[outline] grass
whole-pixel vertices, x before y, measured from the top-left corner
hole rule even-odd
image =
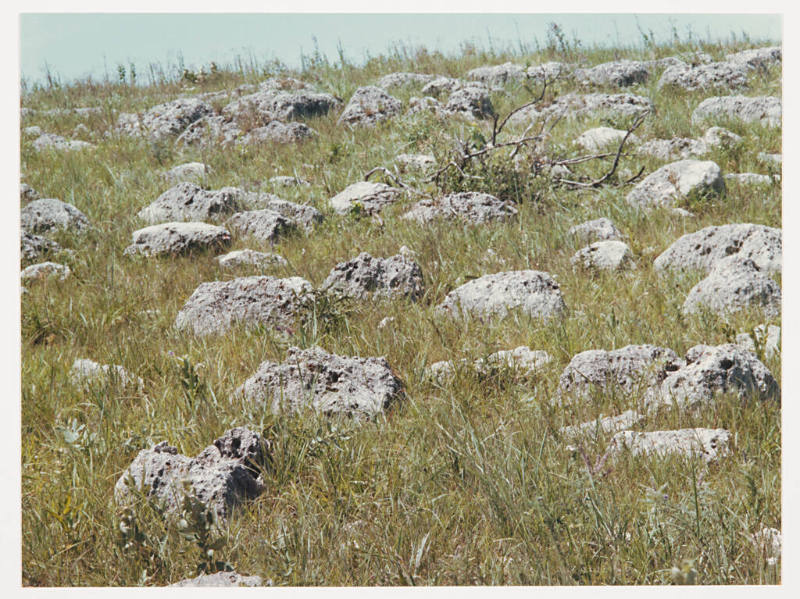
[[[733,432],[732,455],[707,468],[692,459],[621,457],[606,474],[593,474],[580,455],[567,452],[558,428],[633,407],[638,398],[611,393],[583,405],[557,409],[549,405],[562,369],[578,351],[650,342],[683,353],[697,343],[720,344],[766,320],[758,311],[682,316],[682,301],[699,276],[655,275],[651,261],[680,235],[710,225],[741,221],[781,227],[781,186],[729,186],[723,197],[689,205],[696,217],[686,220],[662,210],[642,215],[624,202],[629,187],[616,184],[578,192],[554,186],[544,177],[517,176],[500,155],[475,169],[481,188],[517,203],[519,218],[513,223],[476,227],[445,223],[424,227],[396,218],[408,203],[382,212],[383,225],[364,218],[335,216],[325,200],[401,152],[431,153],[441,160],[449,153],[449,136],[489,135],[491,123],[399,118],[369,130],[336,126],[336,114],[307,121],[320,135],[300,145],[198,150],[113,135],[117,111],[140,111],[181,94],[231,89],[276,73],[275,64],[225,69],[192,84],[163,77],[149,85],[78,83],[26,91],[21,104],[38,110],[91,105],[104,107],[102,114],[87,117],[33,113],[22,124],[68,136],[79,122],[90,129],[97,149],[73,153],[39,153],[22,137],[22,178],[42,194],[75,204],[96,227],[82,238],[63,234],[55,238],[76,254],[57,257],[73,270],[70,280],[32,285],[22,300],[22,573],[25,586],[164,585],[195,574],[209,540],[198,522],[183,530],[144,500],[132,511],[120,514],[113,502],[113,484],[139,451],[164,440],[193,456],[231,426],[248,425],[274,441],[274,456],[265,494],[238,510],[224,529],[216,531],[214,559],[281,585],[662,584],[779,584],[780,566],[769,566],[750,536],[765,527],[780,527],[780,405],[725,396],[697,414],[670,410],[649,416],[636,430],[721,426]],[[160,176],[169,167],[198,159],[212,167],[206,186],[270,190],[267,178],[296,173],[312,186],[275,191],[285,199],[313,205],[326,213],[327,221],[311,235],[294,235],[272,246],[237,237],[231,249],[277,250],[290,266],[221,271],[211,254],[151,260],[121,255],[139,222],[135,214],[169,187]],[[380,257],[395,254],[403,244],[416,252],[427,286],[421,301],[320,302],[291,336],[270,330],[235,328],[224,336],[200,339],[173,329],[175,315],[199,283],[254,274],[299,275],[318,286],[336,264],[366,251]],[[282,419],[233,397],[233,391],[266,359],[281,361],[289,345],[314,346],[344,355],[385,356],[404,384],[407,398],[382,418],[361,424],[306,415]],[[466,46],[460,55],[399,51],[358,66],[311,57],[297,76],[346,100],[357,89],[394,70],[460,75],[476,66],[505,62],[585,61],[589,65],[619,58],[647,59],[702,49],[716,58],[748,46],[740,43],[584,49],[554,31],[546,48],[488,52]],[[448,320],[433,310],[453,288],[484,273],[531,268],[556,275],[569,308],[564,319],[543,323],[517,313],[502,320]],[[570,257],[583,245],[566,235],[570,225],[606,215],[626,234],[638,266],[630,273],[592,275],[571,269]],[[422,376],[426,365],[442,359],[475,358],[520,345],[548,351],[555,359],[544,371],[522,382],[503,372],[485,381],[466,368],[447,384],[435,385]],[[709,94],[657,90],[656,77],[627,91],[651,97],[658,111],[636,131],[639,138],[701,136],[706,128],[691,123],[691,111]],[[733,122],[725,125],[746,139],[740,149],[710,153],[724,172],[768,172],[755,158],[759,151],[781,152],[781,131]],[[143,394],[108,384],[78,389],[67,378],[73,360],[83,357],[121,365],[146,380]],[[545,146],[548,156],[578,156],[571,140],[598,125],[627,126],[625,121],[592,117],[559,123]],[[780,70],[752,75],[747,95],[781,94]],[[523,86],[512,86],[492,97],[497,113],[505,115],[529,97]],[[620,167],[650,173],[664,163],[628,154]],[[583,449],[591,461],[604,452],[609,435],[583,439]],[[598,178],[609,164],[597,161],[575,167],[575,174]],[[570,82],[556,82],[547,98],[576,89]],[[780,356],[765,362],[780,383]],[[451,177],[438,191],[469,187]],[[392,90],[404,103],[420,89]],[[396,319],[386,328],[377,327],[386,315]]]

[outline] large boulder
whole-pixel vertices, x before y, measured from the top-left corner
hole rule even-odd
[[[782,230],[757,224],[738,223],[719,226],[709,226],[695,232],[683,235],[655,259],[654,268],[660,272],[668,269],[683,270],[692,269],[710,271],[720,262],[733,256],[751,260],[760,268],[768,272],[780,271],[782,267]]]
[[[367,215],[373,215],[378,213],[386,207],[400,200],[402,196],[401,190],[382,183],[376,183],[365,181],[360,181],[350,185],[328,201],[329,205],[339,214],[346,214],[357,208]]]
[[[572,73],[576,79],[584,84],[601,85],[606,85],[618,87],[627,87],[632,85],[646,82],[649,75],[649,69],[647,64],[639,61],[622,60],[611,62],[603,63],[587,69],[577,69]]]
[[[224,281],[207,282],[200,285],[189,298],[176,317],[175,326],[179,329],[188,331],[200,336],[224,333],[234,325],[240,323],[251,327],[263,325],[285,330],[292,325],[298,312],[304,304],[305,296],[314,289],[309,282],[299,277],[293,277],[282,279],[266,276],[253,276]]]
[[[266,124],[272,121],[280,121],[284,122],[326,115],[330,111],[339,107],[341,103],[339,99],[327,93],[319,93],[309,90],[290,91],[262,85],[261,89],[255,93],[243,96],[232,102],[222,109],[222,115],[240,124]]]
[[[710,403],[718,393],[734,393],[743,400],[753,394],[758,394],[762,400],[780,400],[780,388],[769,370],[750,352],[734,344],[725,344],[718,346],[697,345],[688,350],[685,357],[685,364],[680,368],[672,372],[660,383],[647,390],[644,396],[645,405],[652,410],[664,405],[675,405],[679,407],[693,407]]]
[[[631,205],[643,209],[648,209],[658,206],[672,206],[678,201],[685,198],[693,198],[711,194],[716,195],[721,193],[726,189],[719,165],[711,161],[682,160],[664,166],[649,175],[634,187],[625,200]]]
[[[466,116],[471,119],[482,119],[494,116],[494,110],[487,89],[481,86],[465,86],[452,92],[449,97],[448,101],[444,108],[446,114]]]
[[[322,288],[343,296],[364,299],[371,296],[389,298],[408,297],[414,300],[418,299],[424,291],[421,267],[407,256],[397,255],[387,258],[376,258],[363,251],[357,258],[337,264],[323,283]]]
[[[671,430],[647,432],[629,431],[621,431],[614,436],[608,446],[608,453],[613,456],[628,451],[634,456],[651,455],[662,457],[673,455],[688,457],[697,456],[708,462],[727,456],[729,451],[730,432],[724,429],[715,429],[696,428],[692,429]]]
[[[607,270],[612,271],[634,269],[635,264],[631,250],[624,242],[617,240],[596,241],[577,252],[571,259],[571,263],[575,266],[590,270]]]
[[[490,354],[484,358],[480,358],[471,363],[466,358],[456,362],[452,361],[442,361],[431,364],[427,371],[428,375],[439,383],[443,383],[454,376],[459,369],[471,367],[482,379],[501,372],[512,371],[521,377],[529,377],[540,371],[553,360],[551,355],[542,350],[532,350],[526,346],[521,346],[511,350],[503,350]]]
[[[528,270],[495,273],[474,279],[450,292],[436,310],[455,316],[471,314],[482,317],[505,316],[511,310],[518,309],[533,317],[547,319],[561,315],[566,308],[560,288],[550,274],[544,272]]]
[[[501,200],[489,194],[478,192],[461,192],[459,193],[451,194],[432,200],[422,200],[413,205],[410,210],[402,215],[402,219],[413,220],[421,224],[425,224],[433,221],[457,219],[472,224],[483,224],[495,221],[504,221],[517,217],[518,211],[510,202]]]
[[[707,277],[696,284],[690,291],[683,305],[684,313],[689,314],[709,310],[717,314],[733,312],[754,307],[762,309],[766,315],[775,316],[780,315],[781,303],[781,290],[778,284],[763,272],[752,260],[734,257],[719,262],[710,272]]]
[[[610,219],[604,217],[588,221],[586,221],[569,229],[567,234],[573,235],[585,242],[612,240],[621,240],[623,235]]]
[[[351,98],[338,120],[338,124],[373,126],[400,113],[403,105],[399,100],[391,96],[379,87],[369,86],[358,88]]]
[[[26,233],[38,233],[53,232],[59,230],[65,230],[77,233],[82,233],[90,227],[89,219],[78,209],[74,206],[56,199],[48,198],[33,201],[24,206],[20,212],[21,228]]]
[[[225,521],[233,508],[245,500],[256,497],[264,491],[265,484],[258,470],[268,461],[269,446],[258,434],[245,428],[235,428],[228,431],[194,458],[178,454],[176,448],[162,442],[148,450],[142,450],[120,477],[115,486],[114,494],[116,503],[122,506],[134,503],[142,493],[159,502],[164,513],[180,514],[185,498],[189,497],[200,503],[220,520]]]
[[[236,213],[225,223],[240,235],[253,237],[261,241],[274,243],[297,229],[294,221],[285,217],[276,211],[268,209],[264,209]]]
[[[289,123],[285,123],[278,121],[271,121],[265,126],[252,129],[237,139],[237,141],[242,144],[247,145],[273,143],[284,144],[301,142],[310,139],[316,135],[315,131],[303,123],[293,122]]]
[[[782,125],[782,103],[780,98],[772,96],[765,96],[749,97],[738,95],[711,97],[702,101],[692,113],[692,123],[698,123],[708,120],[737,120],[748,123],[753,122],[772,127]]]
[[[152,203],[138,212],[137,216],[150,224],[179,221],[190,221],[197,222],[222,220],[227,216],[241,210],[240,191],[236,188],[228,187],[217,190],[205,190],[193,183],[185,182],[172,187],[162,194]]]
[[[212,115],[214,111],[210,105],[198,98],[187,97],[178,99],[158,105],[148,110],[142,115],[123,113],[118,116],[117,128],[121,133],[129,135],[144,135],[154,141],[161,141],[179,136],[190,125],[204,117]]]
[[[222,227],[200,222],[174,222],[154,225],[132,232],[132,244],[125,249],[124,254],[129,255],[141,254],[148,257],[167,254],[172,255],[186,254],[197,251],[219,250],[230,244],[231,238],[229,231]]]
[[[139,377],[131,373],[126,369],[119,365],[115,365],[101,364],[89,359],[76,359],[71,368],[69,375],[70,381],[75,385],[84,387],[99,383],[115,383],[125,388],[131,388],[140,392],[144,387],[144,381]]]
[[[237,393],[250,400],[264,403],[273,413],[289,412],[294,413],[309,408],[325,415],[342,415],[358,418],[378,416],[394,402],[403,396],[402,383],[392,372],[384,357],[344,357],[329,353],[318,347],[303,350],[293,347],[288,350],[284,363],[263,362],[255,374],[238,389]]]

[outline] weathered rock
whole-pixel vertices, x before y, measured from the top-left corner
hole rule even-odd
[[[687,314],[708,310],[718,313],[726,313],[754,307],[761,308],[767,316],[779,315],[781,306],[781,290],[778,284],[770,278],[750,259],[734,257],[719,262],[710,272],[707,277],[696,284],[690,291],[683,305],[683,312]]]
[[[199,336],[224,333],[232,326],[239,323],[252,327],[260,325],[264,325],[280,329],[292,326],[298,312],[304,304],[305,295],[314,290],[309,282],[299,277],[293,277],[282,279],[266,276],[253,276],[224,281],[207,282],[200,285],[189,298],[176,317],[175,325],[178,329],[187,330]]]
[[[268,444],[256,433],[244,428],[235,428],[228,431],[194,458],[178,454],[176,448],[161,442],[149,450],[142,450],[118,480],[115,487],[115,500],[119,506],[134,503],[141,492],[161,502],[164,513],[180,513],[185,497],[192,496],[224,522],[233,508],[245,500],[258,496],[265,488],[264,482],[257,469],[266,462],[269,450]]]
[[[530,377],[552,361],[552,357],[547,352],[540,350],[532,350],[526,346],[521,346],[511,350],[503,350],[490,354],[485,358],[481,358],[471,363],[472,367],[480,377],[488,377],[498,372],[513,371],[522,377]],[[465,358],[456,362],[450,361],[435,362],[428,367],[428,375],[438,382],[442,383],[453,377],[460,368],[470,367],[470,361]]]
[[[387,361],[382,357],[361,358],[357,357],[344,357],[329,353],[318,347],[303,350],[293,347],[288,350],[285,360],[280,364],[268,361],[262,363],[255,374],[236,391],[247,399],[264,403],[275,413],[286,412],[295,413],[307,408],[326,415],[343,415],[358,418],[378,416],[394,402],[402,398],[403,394],[401,381],[393,374]]]
[[[202,182],[211,171],[210,167],[200,162],[192,162],[176,166],[166,172],[164,176],[167,181],[171,183],[190,182]]]
[[[671,139],[656,139],[650,140],[640,145],[637,149],[637,153],[651,156],[663,160],[669,160],[684,159],[701,156],[709,151],[708,145],[701,140],[686,138],[673,138]]]
[[[123,367],[118,365],[114,365],[100,364],[89,359],[76,359],[71,368],[69,375],[70,380],[74,385],[83,386],[88,386],[97,383],[104,383],[109,382],[117,384],[121,387],[128,388],[132,388],[141,391],[144,387],[144,381],[139,377],[131,373]]]
[[[668,375],[683,366],[683,362],[673,350],[651,345],[629,345],[615,350],[588,350],[575,355],[560,376],[556,403],[568,403],[574,400],[587,400],[596,395],[619,392],[629,395],[646,389],[663,381]]]
[[[401,190],[382,183],[376,183],[364,181],[360,181],[350,185],[341,192],[329,200],[330,206],[339,214],[347,214],[357,207],[367,215],[377,214],[385,208],[401,199],[402,194]]]
[[[79,233],[89,229],[90,223],[86,216],[74,206],[56,199],[48,199],[34,200],[23,207],[20,214],[22,231],[29,233],[37,233],[50,232],[58,230],[67,230]]]
[[[338,120],[338,124],[373,126],[400,113],[402,106],[401,102],[388,94],[380,88],[372,86],[358,88],[351,98]]]
[[[260,252],[249,249],[243,249],[230,252],[217,258],[219,265],[224,268],[233,268],[245,265],[248,266],[258,266],[262,267],[269,266],[288,266],[288,262],[281,256],[277,254]]]
[[[743,185],[772,185],[775,181],[772,176],[753,173],[730,173],[723,176],[728,183],[728,181]]]
[[[689,90],[716,88],[735,89],[745,87],[747,83],[747,67],[728,62],[715,62],[695,66],[685,65],[677,65],[669,67],[664,71],[658,82],[658,89],[673,86]]]
[[[587,151],[592,152],[596,152],[612,144],[618,145],[626,135],[627,131],[606,127],[598,127],[586,131],[576,138],[575,143]],[[628,142],[633,143],[638,143],[638,138],[632,134],[628,138]]]
[[[624,237],[610,219],[603,217],[595,220],[588,221],[572,227],[568,230],[568,235],[575,235],[584,242],[613,240],[620,240]]]
[[[387,89],[409,85],[423,85],[435,79],[436,75],[405,72],[394,72],[381,77],[376,84],[376,86],[383,89]]]
[[[758,394],[762,400],[780,400],[780,388],[770,372],[753,354],[734,344],[725,344],[718,346],[697,345],[691,348],[685,356],[685,365],[671,373],[660,384],[648,389],[644,396],[645,404],[649,409],[656,409],[663,405],[673,405],[689,408],[709,404],[718,393],[735,393],[738,397],[743,399],[753,394]]]
[[[301,142],[313,137],[318,134],[305,124],[295,122],[289,123],[285,123],[277,121],[271,121],[265,126],[252,129],[245,134],[238,138],[239,142],[246,145],[270,143],[275,143],[284,144]]]
[[[408,297],[413,300],[419,299],[422,295],[424,288],[421,268],[416,262],[399,254],[388,258],[376,258],[363,251],[357,258],[337,264],[323,283],[322,288],[343,296],[361,299],[366,299],[371,296],[386,298]]]
[[[462,192],[444,196],[435,200],[422,200],[413,205],[409,211],[402,215],[403,219],[413,220],[421,224],[427,223],[438,220],[458,219],[473,224],[483,224],[494,221],[503,221],[517,217],[518,211],[508,201],[504,201],[488,194],[477,192]]]
[[[196,222],[221,220],[226,216],[239,211],[242,207],[237,188],[226,187],[219,190],[205,190],[193,183],[183,182],[169,189],[148,206],[139,211],[138,217],[151,224],[180,221],[192,221]]]
[[[709,148],[720,147],[730,148],[742,142],[743,138],[727,129],[717,126],[711,126],[705,133],[701,139]]]
[[[682,236],[654,260],[654,268],[660,271],[668,269],[688,270],[693,269],[709,271],[723,260],[735,256],[753,261],[760,268],[768,272],[780,271],[782,266],[782,229],[747,223],[738,223],[719,226],[711,226]]]
[[[782,104],[780,98],[771,96],[748,97],[737,95],[711,97],[703,100],[692,113],[692,122],[697,123],[707,120],[722,120],[727,119],[745,122],[756,122],[762,125],[772,127],[782,125]]]
[[[229,245],[231,241],[231,235],[225,228],[201,222],[172,222],[150,226],[133,232],[131,245],[124,250],[125,255],[141,254],[150,257],[167,254],[172,255],[186,254],[197,251],[220,250]]]
[[[58,252],[62,249],[59,244],[46,238],[23,231],[20,238],[20,243],[21,255],[24,260],[33,260],[45,254]]]
[[[445,116],[444,109],[441,103],[436,99],[429,96],[423,97],[411,97],[409,101],[409,107],[406,116],[410,116],[419,113],[429,112],[437,116]]]
[[[228,119],[232,119],[239,124],[249,123],[266,124],[272,121],[280,121],[284,122],[326,115],[330,111],[339,107],[341,103],[339,99],[327,93],[318,93],[306,90],[294,91],[287,91],[262,85],[260,90],[252,94],[243,96],[227,105],[222,110],[222,115]]]
[[[480,317],[505,316],[511,310],[518,309],[533,317],[547,319],[561,315],[566,308],[560,288],[550,274],[544,272],[529,270],[503,272],[484,276],[472,280],[450,292],[437,308],[439,312],[448,313],[453,316],[472,314]]]
[[[782,49],[777,45],[772,47],[766,47],[747,50],[727,55],[725,61],[737,65],[742,65],[752,69],[757,68],[766,68],[778,64],[782,62]]]
[[[566,438],[572,438],[599,434],[606,434],[615,433],[619,431],[630,429],[645,417],[634,410],[628,410],[617,416],[610,416],[604,417],[602,414],[595,419],[581,424],[562,427],[558,431]]]
[[[675,202],[684,198],[693,198],[710,194],[720,194],[725,190],[724,182],[719,166],[711,161],[682,160],[664,166],[649,175],[633,188],[626,199],[629,204],[646,210],[657,206],[672,206]]]
[[[521,110],[510,118],[510,122],[521,124],[562,117],[571,118],[604,114],[614,117],[634,117],[646,112],[653,112],[653,103],[646,97],[630,94],[606,94],[602,93],[582,94],[569,93],[558,97],[549,105],[540,109],[534,106]]]
[[[32,142],[34,147],[38,151],[52,150],[59,151],[66,151],[81,150],[94,147],[91,143],[79,140],[67,139],[61,136],[47,133],[44,133]]]
[[[23,129],[23,134],[27,137],[37,138],[44,133],[40,126],[30,126]]]
[[[467,82],[461,80],[456,78],[446,77],[441,76],[436,78],[423,87],[421,91],[422,95],[437,97],[445,93],[449,94],[467,85]]]
[[[71,271],[68,266],[51,262],[45,262],[31,265],[22,270],[19,277],[24,281],[29,281],[42,280],[53,277],[57,277],[59,281],[64,281],[70,276]]]
[[[572,73],[576,79],[584,84],[603,85],[609,85],[619,87],[627,87],[632,85],[647,82],[649,71],[647,64],[639,61],[622,60],[604,63],[588,69],[577,69]]]
[[[466,78],[471,80],[480,81],[487,84],[494,85],[504,85],[508,83],[523,81],[526,77],[526,71],[525,67],[509,62],[503,64],[491,66],[484,66],[473,69],[466,73]]]
[[[29,185],[25,183],[20,183],[20,200],[24,202],[28,201],[32,201],[40,199],[40,194],[34,189]]]
[[[285,187],[308,186],[311,184],[305,180],[298,177],[292,176],[274,176],[267,181],[273,185]]]
[[[553,61],[536,65],[531,65],[527,70],[527,77],[535,81],[540,82],[545,79],[550,83],[559,78],[564,79],[572,76],[572,65]]]
[[[774,153],[760,152],[757,156],[758,160],[762,162],[777,165],[782,165],[782,154],[778,153]]]
[[[436,160],[432,155],[418,154],[399,154],[394,158],[400,167],[401,172],[414,171],[426,171],[436,166]]]
[[[233,215],[226,224],[241,235],[249,235],[261,241],[273,243],[296,230],[296,223],[292,220],[288,219],[276,211],[268,209],[241,212]]]
[[[621,270],[634,269],[635,265],[631,251],[627,244],[618,240],[597,241],[579,250],[571,259],[572,265],[592,270]]]
[[[124,134],[131,135],[144,135],[154,141],[161,141],[178,136],[190,125],[201,118],[212,115],[214,111],[210,105],[198,98],[187,97],[178,99],[158,105],[148,110],[142,115],[123,113],[118,116],[117,130]]]
[[[323,222],[324,218],[323,214],[312,206],[286,201],[273,194],[261,192],[239,192],[239,199],[242,207],[251,210],[270,210],[276,212],[304,229],[307,233],[312,231],[317,225]]]
[[[221,116],[208,116],[197,120],[186,128],[176,139],[176,144],[180,145],[205,147],[214,145],[229,146],[242,136],[243,132],[236,123]]]
[[[762,324],[756,327],[750,332],[737,334],[735,340],[736,344],[746,350],[756,354],[758,349],[762,351],[765,359],[770,359],[772,356],[781,351],[781,327],[774,325],[767,326]]]
[[[243,576],[234,571],[225,571],[212,574],[203,574],[191,579],[185,579],[173,584],[168,587],[257,587],[264,586],[263,579],[259,576]]]
[[[628,431],[622,431],[614,435],[608,447],[608,452],[612,455],[619,455],[627,450],[634,456],[649,455],[655,455],[661,457],[672,455],[678,455],[688,457],[697,456],[709,463],[729,454],[730,432],[724,429],[712,429],[696,428],[675,430],[646,432]]]
[[[452,92],[444,109],[445,113],[464,116],[476,119],[491,118],[494,114],[494,110],[487,89],[479,86],[463,87]]]

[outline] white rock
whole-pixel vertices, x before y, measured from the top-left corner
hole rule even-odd
[[[30,281],[41,280],[53,277],[57,277],[59,281],[64,281],[70,276],[71,271],[68,266],[51,262],[43,262],[45,263],[34,264],[29,266],[22,270],[20,276],[23,281]]]
[[[571,262],[574,266],[592,270],[619,270],[634,269],[635,265],[632,254],[628,245],[621,241],[616,240],[597,241],[588,246],[581,249],[572,257]]]
[[[277,254],[260,252],[250,249],[242,249],[233,251],[221,256],[217,257],[217,261],[222,268],[233,268],[245,265],[248,266],[258,266],[262,267],[271,266],[288,266],[288,262],[281,256]]]
[[[750,332],[737,334],[735,340],[737,345],[755,354],[757,351],[756,342],[763,351],[764,359],[770,359],[774,354],[781,352],[781,327],[774,325],[767,326],[762,324],[756,327]]]
[[[118,365],[114,365],[100,364],[89,359],[76,359],[73,364],[69,375],[71,382],[75,385],[90,385],[97,382],[110,382],[119,384],[121,387],[132,388],[141,391],[144,387],[144,381],[139,377],[131,373],[123,367]]]
[[[696,284],[690,291],[683,305],[683,313],[690,314],[710,310],[718,314],[733,312],[754,307],[759,308],[768,316],[776,316],[780,314],[781,302],[781,290],[778,284],[766,275],[752,260],[734,257],[720,261],[710,272],[707,277]]]
[[[677,201],[684,198],[690,198],[706,194],[721,194],[724,190],[724,182],[719,166],[711,161],[682,160],[664,166],[649,175],[633,188],[626,199],[629,204],[644,209],[648,209],[657,206],[671,206]]]
[[[222,227],[200,222],[174,222],[154,225],[132,232],[132,244],[125,249],[124,254],[129,255],[141,254],[148,257],[166,254],[173,255],[190,253],[194,251],[220,250],[230,244],[231,238],[229,231]]]
[[[382,183],[376,183],[364,181],[360,181],[350,185],[338,194],[329,200],[329,205],[339,214],[347,214],[357,206],[368,215],[377,214],[387,206],[396,202],[400,199],[402,194],[401,190]]]
[[[627,450],[634,456],[651,455],[662,457],[674,454],[687,457],[694,456],[702,457],[707,463],[729,455],[730,432],[724,429],[714,429],[696,428],[688,429],[645,432],[622,431],[614,435],[607,450],[613,455],[618,455]]]

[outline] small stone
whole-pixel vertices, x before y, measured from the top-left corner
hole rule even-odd
[[[568,231],[568,235],[573,235],[585,242],[596,241],[617,240],[621,240],[623,236],[610,219],[604,217],[589,221],[571,227]]]
[[[726,181],[732,181],[739,184],[748,185],[770,185],[775,181],[772,176],[753,173],[731,173],[724,176]]]
[[[200,162],[191,162],[174,167],[165,173],[164,177],[169,183],[192,182],[202,182],[211,171],[210,167]]]
[[[400,200],[402,194],[401,190],[382,183],[376,183],[364,181],[360,181],[350,185],[341,192],[329,200],[330,206],[339,214],[346,214],[352,211],[357,205],[366,215],[373,215],[378,213],[386,207]]]
[[[683,313],[690,314],[708,310],[718,314],[733,312],[753,307],[761,308],[766,316],[776,316],[780,314],[781,302],[781,290],[778,284],[766,275],[752,260],[735,257],[720,261],[710,272],[707,277],[696,284],[690,291],[683,305]]]
[[[227,225],[241,235],[246,236],[252,236],[260,241],[274,243],[296,230],[296,223],[273,210],[266,209],[236,213],[227,221]]]
[[[20,276],[23,281],[34,281],[47,279],[53,277],[57,277],[59,281],[64,281],[70,276],[71,271],[68,266],[51,262],[43,262],[45,263],[34,264],[27,267],[21,272]]]
[[[691,429],[646,432],[622,431],[614,435],[608,447],[608,452],[612,455],[618,455],[627,450],[634,456],[653,455],[664,457],[671,455],[677,455],[686,457],[699,456],[707,462],[712,462],[729,454],[730,432],[724,429],[712,429],[697,428]]]
[[[85,386],[100,382],[110,382],[118,384],[122,387],[129,388],[133,388],[140,391],[144,388],[144,381],[139,377],[132,374],[122,366],[116,365],[112,365],[100,364],[89,359],[76,359],[73,364],[69,376],[71,381],[74,385]]]
[[[260,252],[249,249],[243,249],[230,252],[217,258],[220,267],[225,268],[235,268],[241,266],[257,266],[261,267],[274,266],[280,266],[284,267],[288,266],[288,262],[281,256],[277,254]]]
[[[365,252],[353,260],[337,264],[323,283],[322,288],[346,297],[365,299],[371,296],[385,298],[407,297],[415,301],[422,296],[424,289],[422,271],[417,263],[401,255],[393,256],[389,258],[375,258]]]
[[[592,270],[621,270],[634,269],[635,265],[632,254],[628,245],[621,241],[615,240],[608,240],[595,242],[577,252],[571,259],[572,265]]]

